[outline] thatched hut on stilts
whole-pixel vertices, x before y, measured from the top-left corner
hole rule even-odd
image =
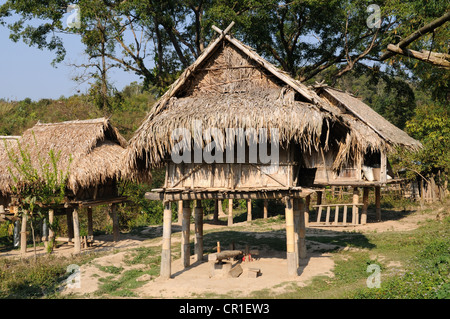
[[[278,69],[258,55],[252,49],[227,34],[231,26],[224,31],[215,28],[219,35],[158,101],[130,141],[125,156],[124,172],[127,177],[139,181],[151,180],[151,169],[159,167],[166,167],[166,176],[164,186],[145,195],[147,199],[164,201],[164,218],[161,269],[161,278],[171,278],[171,201],[182,201],[182,257],[185,268],[189,266],[189,235],[191,210],[190,201],[196,201],[194,210],[197,260],[201,261],[203,256],[202,231],[203,215],[201,199],[246,199],[283,199],[285,203],[287,260],[289,275],[297,275],[298,266],[306,259],[305,229],[311,194],[320,191],[334,180],[360,186],[366,182],[356,170],[361,167],[364,154],[370,151],[382,154],[389,143],[364,121],[324,98],[321,91],[307,87]],[[355,175],[340,174],[355,169]],[[386,170],[386,158],[383,154],[381,160]],[[380,183],[386,183],[385,173]],[[232,205],[228,215],[232,217]]]
[[[119,195],[117,182],[121,171],[120,165],[124,150],[127,145],[126,141],[105,117],[98,119],[57,123],[38,123],[33,127],[25,131],[17,141],[16,146],[12,145],[9,151],[20,160],[19,147],[29,155],[31,165],[42,175],[41,166],[46,165],[53,165],[48,155],[51,150],[58,155],[57,170],[63,172],[68,172],[64,202],[55,206],[50,204],[43,205],[49,210],[48,222],[52,223],[55,215],[67,215],[68,238],[56,238],[57,241],[70,242],[74,244],[74,253],[81,252],[82,240],[80,236],[79,213],[85,207],[88,219],[88,236],[83,241],[83,245],[93,241],[92,206],[109,204],[113,224],[114,242],[119,239],[118,217],[115,204],[125,201],[125,197]],[[28,183],[18,173],[9,156],[4,153],[0,159],[0,193],[11,197],[12,188],[15,183]],[[26,227],[27,213],[22,216],[22,252],[26,252]],[[12,197],[9,204],[9,210],[14,212],[17,201]],[[18,177],[19,181],[14,181],[8,167],[12,170],[13,175]],[[49,237],[55,236],[50,229]],[[50,238],[44,238],[45,242]]]

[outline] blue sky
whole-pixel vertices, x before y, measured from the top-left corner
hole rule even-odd
[[[56,68],[51,65],[52,60],[55,58],[55,54],[47,50],[40,50],[35,47],[29,47],[21,41],[15,43],[9,39],[10,30],[5,26],[0,26],[0,99],[11,100],[22,100],[27,97],[37,101],[44,98],[57,99],[62,96],[68,97],[75,94],[79,91],[85,93],[90,84],[80,84],[71,79],[80,72],[67,64],[72,63],[81,63],[86,61],[86,57],[83,53],[83,46],[78,35],[63,35],[64,43],[67,53],[65,61],[56,65]],[[131,72],[126,72],[118,70],[112,70],[109,75],[110,79],[117,89],[121,89],[128,84],[134,81],[140,82],[140,78]],[[5,1],[0,1],[1,6]]]

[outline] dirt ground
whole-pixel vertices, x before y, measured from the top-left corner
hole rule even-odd
[[[191,259],[191,266],[184,269],[180,259],[172,261],[172,277],[168,280],[163,280],[159,278],[142,278],[148,281],[141,287],[133,291],[143,298],[194,298],[200,295],[207,295],[211,296],[227,294],[228,295],[245,297],[255,291],[269,288],[271,293],[281,292],[293,284],[300,286],[307,285],[315,276],[333,276],[334,263],[331,254],[321,252],[330,248],[330,245],[308,240],[308,235],[320,236],[322,230],[334,232],[356,232],[365,233],[369,232],[404,231],[415,229],[419,222],[431,217],[417,211],[401,218],[379,222],[370,222],[365,225],[346,227],[307,228],[306,236],[308,249],[308,258],[306,264],[299,267],[299,276],[291,277],[287,275],[287,264],[285,252],[269,250],[261,250],[259,256],[252,261],[240,263],[243,271],[239,277],[235,278],[216,276],[211,277],[211,267],[205,255],[202,263],[195,262],[193,255]],[[99,270],[99,266],[107,266],[122,267],[126,270],[145,267],[145,265],[134,265],[130,266],[124,263],[125,256],[134,248],[150,246],[161,247],[161,227],[150,227],[141,231],[145,233],[156,232],[156,237],[149,240],[141,237],[122,234],[121,239],[118,243],[113,243],[110,236],[100,236],[95,238],[98,242],[95,248],[89,248],[84,251],[107,251],[105,255],[96,259],[80,267],[81,280],[79,288],[67,288],[61,293],[84,297],[94,297],[93,293],[99,288],[99,279],[112,275]],[[71,255],[73,247],[65,245],[56,250],[54,254],[65,255]],[[260,268],[260,276],[251,278],[248,268]],[[228,226],[216,225],[205,223],[204,230]],[[0,257],[17,255],[18,251],[6,253],[1,253]],[[247,222],[235,223],[232,227],[250,226]],[[173,236],[172,243],[179,241],[179,237]],[[41,247],[37,254],[46,254]],[[30,250],[28,254],[34,254]]]

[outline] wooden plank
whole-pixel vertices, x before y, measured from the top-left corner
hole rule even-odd
[[[335,216],[334,223],[332,224],[337,225],[338,223],[339,211],[339,207],[338,204],[335,208]]]
[[[319,223],[321,218],[322,210],[323,209],[321,205],[318,206],[317,217],[317,223]]]
[[[347,213],[348,211],[347,212],[348,207],[347,209],[348,206],[346,205],[344,206],[343,219],[343,225],[345,226],[347,223]]]
[[[351,203],[352,204],[344,203],[338,203],[334,204],[330,204],[316,205],[311,206],[315,208],[320,207],[334,207],[338,206],[343,207],[347,205],[350,205],[363,206],[363,203],[359,203],[355,204]]]
[[[328,225],[329,225],[330,214],[331,208],[329,205],[327,208],[326,217],[325,224]]]

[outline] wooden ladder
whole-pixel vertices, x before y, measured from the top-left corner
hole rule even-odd
[[[328,204],[314,205],[311,207],[317,208],[317,217],[316,222],[309,222],[308,225],[309,227],[338,226],[352,226],[359,225],[359,211],[358,206],[363,206],[363,204],[358,204],[349,203],[345,204]],[[351,221],[347,221],[348,209],[349,205],[352,209],[352,214]],[[334,220],[330,222],[331,210],[332,207],[335,207]],[[343,207],[343,217],[339,219],[340,207]],[[326,207],[325,221],[322,221],[322,213]]]

